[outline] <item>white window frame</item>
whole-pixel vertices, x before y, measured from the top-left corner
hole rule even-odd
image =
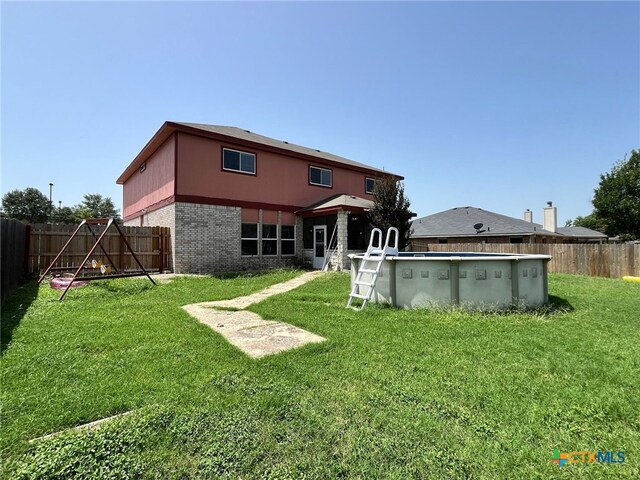
[[[311,165],[309,167],[309,184],[328,188],[332,188],[333,184],[333,171],[330,169]],[[327,184],[313,182],[311,179],[311,173],[312,169],[320,170],[320,177],[322,182],[322,171],[325,171],[329,172],[330,176],[330,182],[327,186]]]
[[[241,222],[241,244],[240,248],[242,257],[258,257],[260,253],[260,224],[256,222]],[[242,252],[242,241],[256,241],[256,255],[244,254]],[[242,224],[252,225],[256,225],[256,237],[242,237]]]
[[[376,184],[378,180],[376,178],[372,177],[365,177],[365,193],[368,194],[373,194]],[[367,184],[369,180],[373,181],[373,187],[370,191],[368,190],[367,189]]]
[[[227,171],[249,175],[257,175],[257,156],[255,153],[243,151],[231,148],[223,147],[222,152],[222,170]],[[236,152],[239,154],[239,169],[229,168],[225,166],[225,151]],[[253,157],[253,172],[242,170],[242,155],[249,155]]]
[[[295,256],[296,252],[296,225],[292,225],[286,224],[288,225],[279,225],[280,233],[279,231],[280,236],[279,240],[280,244],[279,249],[282,257],[291,257]],[[281,228],[286,226],[287,227],[293,227],[293,238],[289,239],[282,238]],[[293,243],[294,248],[293,249],[293,253],[289,254],[284,254],[282,247],[282,242],[286,242]]]
[[[263,257],[277,257],[279,252],[279,245],[280,235],[278,224],[266,223],[260,223],[260,252]],[[263,254],[264,248],[264,241],[268,241],[275,242],[276,248],[274,254]],[[275,226],[276,238],[264,238],[263,233],[264,235],[264,226]]]

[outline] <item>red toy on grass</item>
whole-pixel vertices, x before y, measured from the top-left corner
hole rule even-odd
[[[77,288],[86,286],[90,282],[86,281],[77,280],[73,281],[73,278],[63,277],[53,277],[50,282],[50,286],[55,289],[62,290],[66,290],[67,287],[72,288]]]

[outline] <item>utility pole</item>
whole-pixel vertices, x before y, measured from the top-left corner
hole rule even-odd
[[[49,202],[50,200],[49,211],[50,209],[49,214],[50,212],[49,219],[50,223],[53,223],[53,212],[52,193],[52,189],[54,185],[53,183],[49,183],[50,191]]]

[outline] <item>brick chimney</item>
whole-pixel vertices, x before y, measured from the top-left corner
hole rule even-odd
[[[543,210],[543,228],[554,233],[558,232],[557,231],[557,209],[553,206],[550,200],[547,205]]]

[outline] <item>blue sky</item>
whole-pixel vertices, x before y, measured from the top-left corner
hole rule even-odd
[[[527,207],[534,211],[534,221],[541,221],[541,210],[549,199],[558,207],[559,221],[590,213],[592,195],[600,176],[632,149],[640,149],[640,2],[621,2],[221,3],[207,2],[185,3],[53,3],[1,2],[1,118],[2,192],[33,186],[48,194],[48,182],[54,182],[53,199],[69,206],[80,202],[84,193],[109,195],[121,208],[122,190],[115,180],[165,120],[239,126],[261,134],[326,151],[401,174],[414,211],[421,216],[466,204],[520,218]]]

